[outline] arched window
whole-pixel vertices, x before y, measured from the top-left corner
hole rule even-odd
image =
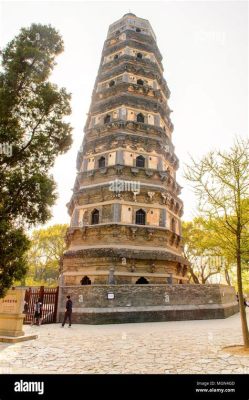
[[[137,82],[138,85],[143,85],[144,83],[145,82],[141,79],[138,79]]]
[[[142,59],[143,56],[142,53],[137,53],[137,57],[138,59]]]
[[[115,81],[113,80],[112,79],[109,83],[109,87],[111,87],[115,85]]]
[[[146,219],[146,214],[144,210],[140,209],[136,212],[136,224],[143,225],[145,225]]]
[[[140,28],[136,28],[136,32],[141,32],[141,29]]]
[[[176,228],[176,222],[174,218],[172,218],[171,221],[171,229],[175,234]]]
[[[144,168],[145,166],[145,158],[141,155],[137,157],[136,160],[136,167],[139,167]]]
[[[88,276],[84,276],[81,281],[81,285],[91,285],[91,281],[89,277]]]
[[[142,277],[140,277],[136,282],[136,284],[148,284],[149,282],[146,278]]]
[[[99,212],[96,208],[95,210],[93,210],[92,214],[91,223],[94,224],[99,224]]]
[[[140,114],[137,114],[137,122],[141,122],[144,123],[144,115],[142,113],[138,113]]]
[[[111,120],[111,116],[108,114],[107,114],[104,119],[104,123],[109,123]]]
[[[98,161],[98,164],[99,168],[104,168],[105,166],[105,161],[106,163],[105,157],[102,156]]]

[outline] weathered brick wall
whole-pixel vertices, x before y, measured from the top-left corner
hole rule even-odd
[[[226,304],[231,303],[236,301],[235,291],[233,287],[222,285],[168,285],[119,285],[67,286],[61,288],[61,302],[60,306],[63,310],[66,297],[69,293],[73,302],[74,308],[90,307],[99,308],[125,307],[132,306],[134,307],[176,305],[197,305]],[[114,293],[114,299],[110,300],[107,297],[108,293]]]

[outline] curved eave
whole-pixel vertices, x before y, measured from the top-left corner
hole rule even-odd
[[[190,265],[188,260],[182,256],[169,251],[156,248],[151,249],[147,249],[143,247],[135,246],[126,246],[124,249],[119,246],[99,246],[101,247],[93,246],[89,246],[84,248],[73,250],[69,250],[64,253],[64,258],[68,258],[99,257],[124,257],[129,259],[134,258],[143,260],[147,260],[149,259],[154,261],[159,260],[163,260],[182,264],[187,266]]]

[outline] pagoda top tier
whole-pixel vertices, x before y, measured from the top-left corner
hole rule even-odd
[[[115,35],[123,32],[127,30],[133,30],[137,32],[141,32],[143,34],[148,35],[153,37],[156,42],[156,36],[151,26],[149,21],[145,19],[137,17],[135,14],[131,13],[126,13],[122,18],[115,22],[110,25],[109,28],[107,38],[109,38]]]

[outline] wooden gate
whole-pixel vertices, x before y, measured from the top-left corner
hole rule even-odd
[[[35,306],[36,302],[37,302],[39,298],[43,305],[42,308],[42,324],[54,323],[56,320],[57,309],[59,288],[47,288],[43,286],[39,288],[31,288],[27,289],[25,295],[26,309],[24,323],[29,324],[34,320]]]

